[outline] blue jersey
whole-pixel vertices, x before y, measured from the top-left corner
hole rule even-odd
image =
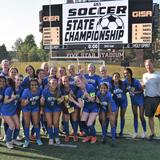
[[[74,77],[77,76],[77,75],[73,76],[69,76],[69,84],[71,85],[75,85],[75,82]]]
[[[4,73],[3,70],[0,74],[1,75],[5,77],[7,80],[9,77],[8,73]]]
[[[107,78],[100,77],[98,82],[98,86],[100,86],[101,83],[106,82],[108,85],[109,89],[111,89],[111,85],[112,77],[110,76],[106,77]]]
[[[111,88],[112,94],[114,100],[118,107],[119,106],[123,108],[126,108],[128,104],[127,100],[126,91],[125,85],[123,81],[120,88],[118,85],[116,85],[112,84]]]
[[[19,107],[20,103],[20,97],[22,92],[22,88],[19,87],[16,91],[15,89],[15,93],[12,87],[8,87],[8,89],[7,87],[4,93],[4,96],[8,96],[10,99],[13,94],[16,95],[16,99],[15,99],[8,103],[4,103],[2,106],[1,110],[2,114],[2,115],[6,116],[4,115],[12,116],[10,115],[15,115],[18,107]]]
[[[28,76],[24,78],[21,84],[22,88],[24,89],[29,88],[29,82],[31,78]]]
[[[1,88],[0,91],[0,114],[1,112],[1,108],[3,103],[4,97],[4,93],[6,88],[4,87],[5,88]]]
[[[32,109],[35,108],[39,108],[40,106],[40,99],[42,91],[43,90],[39,87],[35,93],[32,93],[30,89],[28,89],[28,88],[23,91],[21,99],[23,100],[27,100],[28,98],[29,103],[21,109],[28,108]]]
[[[115,102],[112,97],[111,93],[109,92],[108,92],[104,95],[101,94],[99,90],[97,93],[97,96],[100,101],[101,111],[103,112],[104,111],[109,112],[109,104],[111,106],[111,110],[112,112],[116,112],[117,110],[117,106]]]
[[[92,84],[95,88],[96,90],[98,86],[99,76],[95,74],[93,75],[85,74],[84,76],[86,79],[88,83],[88,84]]]
[[[140,84],[139,80],[138,80],[134,78],[133,77],[131,84],[127,81],[129,80],[125,80],[125,82],[124,80],[126,88],[130,95],[132,105],[141,106],[143,106],[144,102],[144,97],[141,84]],[[139,93],[137,93],[135,94],[133,93],[138,91],[142,91]]]
[[[84,107],[90,107],[95,105],[97,103],[93,102],[87,101],[89,100],[85,97],[84,96],[84,92],[79,88],[77,92],[77,96],[75,96],[79,99],[80,97],[84,102]],[[95,96],[95,91],[96,93],[94,86],[90,84],[86,84],[86,88],[85,88],[87,92],[91,97],[92,95]]]
[[[42,97],[44,97],[45,101],[45,105],[44,106],[45,108],[49,108],[49,109],[57,107],[61,107],[57,102],[57,100],[60,96],[60,92],[56,94],[58,95],[54,95],[54,94],[50,92],[49,88],[48,87],[46,88],[42,91]]]
[[[74,85],[70,85],[69,90],[67,90],[63,87],[59,88],[61,89],[61,92],[62,96],[69,96],[67,95],[72,94],[74,98],[76,97],[76,93],[78,90],[78,88]],[[71,107],[75,107],[75,104],[73,102],[69,102],[69,104]]]

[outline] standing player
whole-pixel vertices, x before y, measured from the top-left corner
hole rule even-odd
[[[88,84],[92,84],[95,88],[96,90],[98,86],[99,76],[95,74],[96,70],[96,69],[95,65],[91,63],[91,64],[88,65],[88,73],[83,76],[86,78]]]
[[[74,141],[78,141],[77,131],[78,129],[78,121],[79,107],[78,107],[72,102],[70,102],[70,99],[74,99],[76,98],[75,93],[76,95],[76,90],[77,90],[75,86],[74,85],[70,85],[69,82],[69,77],[67,76],[63,76],[62,79],[62,83],[61,88],[62,96],[64,96],[63,109],[63,114],[64,122],[63,120],[65,133],[66,134],[65,139],[66,142],[69,142],[70,138],[69,140],[69,120],[71,120],[71,122],[74,134]]]
[[[92,145],[94,142],[95,144],[97,140],[96,135],[95,124],[96,118],[98,114],[99,110],[99,106],[97,105],[95,101],[96,91],[93,85],[89,84],[86,83],[86,79],[81,75],[75,77],[76,86],[79,88],[77,92],[77,97],[78,101],[76,104],[76,102],[73,98],[73,103],[74,103],[81,108],[83,107],[81,118],[81,125],[85,133],[86,137],[85,136],[82,142],[87,142],[91,141]]]
[[[22,145],[22,143],[17,141],[17,137],[19,134],[20,127],[19,118],[17,114],[17,109],[19,104],[20,98],[20,97],[22,90],[20,87],[22,80],[21,82],[21,78],[18,74],[16,77],[15,75],[15,82],[13,81],[9,81],[9,86],[10,87],[6,88],[4,95],[4,104],[3,104],[1,109],[2,115],[5,121],[8,125],[9,127],[7,131],[6,138],[6,144],[8,148],[12,148],[14,147],[13,144],[18,145]],[[13,142],[12,139],[12,133],[13,135]]]
[[[49,137],[49,145],[53,145],[54,141],[53,140],[54,137],[55,139],[56,144],[60,144],[59,133],[59,124],[61,112],[62,108],[60,103],[62,103],[64,98],[62,96],[61,98],[61,93],[59,88],[58,87],[58,81],[55,77],[54,79],[51,75],[51,77],[49,77],[49,87],[45,88],[42,93],[41,102],[42,108],[45,113],[45,116],[47,121],[47,125]],[[54,133],[53,130],[53,126],[54,128]]]
[[[97,96],[96,101],[100,106],[100,111],[99,116],[101,116],[101,120],[102,134],[102,143],[105,143],[106,141],[106,116],[108,113],[109,120],[111,125],[111,129],[112,141],[114,143],[116,136],[116,130],[115,121],[116,117],[117,107],[114,101],[110,92],[109,93],[109,88],[107,83],[106,82],[102,82],[99,87],[99,91],[97,92]]]
[[[29,146],[29,129],[31,118],[34,126],[34,129],[36,133],[36,140],[38,145],[42,145],[43,144],[40,138],[40,130],[39,125],[40,117],[39,113],[40,109],[40,101],[41,93],[42,89],[40,87],[39,89],[39,84],[37,79],[31,79],[29,82],[29,88],[28,88],[23,91],[21,99],[22,99],[21,102],[22,109],[24,122],[25,126],[24,132],[25,136],[25,143],[23,145],[24,149],[25,148]]]
[[[118,108],[116,118],[116,125],[117,127],[118,113],[120,108],[120,131],[119,136],[123,136],[123,131],[125,123],[125,115],[128,103],[127,101],[126,90],[124,82],[120,80],[120,74],[117,72],[115,72],[112,76],[111,89],[112,95],[113,93],[113,98]]]
[[[125,82],[124,80],[128,93],[129,91],[131,102],[132,108],[134,119],[134,133],[133,138],[136,138],[138,135],[138,111],[137,111],[139,107],[139,114],[143,130],[142,137],[143,138],[147,137],[146,136],[146,122],[144,116],[144,100],[143,89],[140,83],[137,79],[133,78],[133,74],[131,69],[130,68],[126,68],[125,70],[124,68],[124,72]]]
[[[2,117],[1,116],[1,109],[3,104],[4,98],[4,94],[6,87],[6,80],[5,76],[1,75],[0,76],[0,140],[4,139],[3,138],[1,130]]]
[[[146,59],[144,65],[145,63],[145,67],[147,71],[147,72],[143,74],[142,84],[144,88],[145,100],[144,98],[145,114],[148,118],[149,125],[151,133],[150,138],[151,139],[153,139],[155,135],[154,120],[154,115],[156,111],[157,107],[160,102],[160,72],[155,71],[153,63],[153,60],[149,59]]]

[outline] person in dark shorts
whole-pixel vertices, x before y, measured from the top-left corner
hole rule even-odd
[[[143,74],[142,83],[142,84],[144,88],[144,92],[145,98],[144,100],[145,114],[149,119],[149,125],[151,132],[150,139],[153,139],[155,135],[154,120],[154,115],[158,106],[158,105],[160,102],[160,72],[158,72],[154,70],[153,61],[150,59],[148,59],[144,62],[147,72]]]

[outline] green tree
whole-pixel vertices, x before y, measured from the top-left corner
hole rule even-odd
[[[6,59],[10,60],[11,58],[8,51],[7,50],[5,44],[2,44],[0,47],[0,61],[4,59]]]

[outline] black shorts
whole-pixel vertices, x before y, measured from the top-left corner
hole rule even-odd
[[[160,102],[160,97],[150,97],[146,96],[144,100],[144,105],[145,115],[148,117],[154,117],[154,115],[158,106],[158,105]]]

